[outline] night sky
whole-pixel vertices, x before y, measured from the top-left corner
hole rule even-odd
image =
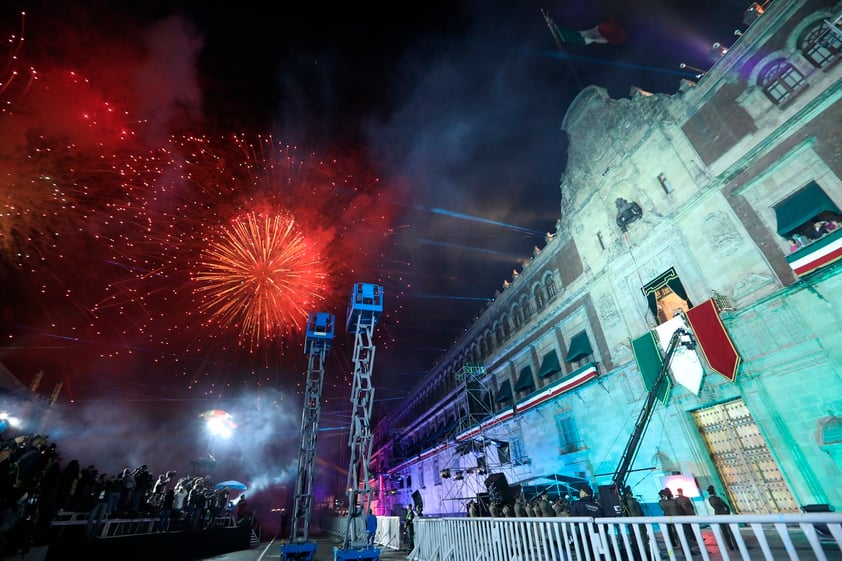
[[[108,2],[6,2],[0,12],[0,28],[9,39],[9,50],[0,57],[0,193],[3,212],[0,243],[2,362],[27,386],[42,369],[41,394],[63,384],[52,421],[67,455],[107,455],[103,470],[148,463],[153,471],[183,470],[186,460],[211,450],[229,463],[221,478],[245,479],[265,488],[288,479],[295,466],[301,390],[306,364],[299,318],[309,311],[329,311],[337,315],[336,342],[328,360],[320,449],[346,447],[353,338],[344,331],[346,302],[355,281],[383,284],[386,307],[375,337],[374,382],[378,415],[394,405],[427,372],[555,227],[560,205],[559,181],[565,165],[566,141],[560,127],[567,106],[584,85],[595,84],[622,98],[633,85],[652,92],[675,93],[682,77],[693,77],[678,64],[709,68],[711,43],[731,44],[748,2],[609,1],[509,2],[422,2],[392,10],[354,2],[332,5],[153,1],[118,10]],[[273,308],[283,317],[266,332],[242,331],[250,316],[225,317],[196,294],[196,273],[226,224],[251,212],[260,217],[280,209],[295,219],[313,262],[295,256],[301,278]],[[614,16],[628,33],[625,44],[557,47],[541,14],[544,8],[561,28],[585,29]],[[197,415],[210,408],[230,411],[248,438],[233,444],[208,442]]]

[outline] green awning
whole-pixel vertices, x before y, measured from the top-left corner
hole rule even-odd
[[[510,380],[506,379],[507,380],[503,381],[496,395],[495,401],[497,404],[512,400],[512,389],[511,385]]]
[[[527,365],[521,370],[514,388],[518,392],[522,391],[531,390],[535,388],[533,376],[531,366]]]
[[[652,332],[648,331],[647,333],[632,341],[632,349],[646,388],[649,392],[652,390],[664,361],[663,360],[658,345]],[[658,397],[660,401],[665,401],[667,395],[670,389],[671,383],[668,376],[665,376],[665,382],[661,387]]]
[[[571,340],[565,360],[566,362],[570,363],[581,359],[592,354],[593,353],[586,331],[583,330],[575,335]]]
[[[551,376],[561,371],[559,360],[555,350],[553,350],[544,355],[539,373],[539,377],[543,379]]]
[[[817,183],[812,182],[806,186],[778,204],[774,207],[777,223],[777,233],[782,236],[787,236],[806,223],[812,220],[823,211],[839,212],[839,210]]]

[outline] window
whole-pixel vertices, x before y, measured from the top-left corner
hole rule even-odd
[[[817,68],[822,68],[829,65],[838,59],[842,48],[842,39],[839,34],[835,33],[826,22],[820,21],[807,29],[798,41],[799,49],[807,60]]]
[[[442,473],[440,469],[440,465],[439,458],[435,457],[432,462],[433,468],[433,480],[435,485],[441,485]]]
[[[842,221],[842,215],[836,205],[816,182],[811,182],[803,188],[797,191],[773,207],[777,223],[777,233],[789,240],[791,251],[796,251],[811,244],[815,241],[834,231],[838,230]]]
[[[553,299],[557,294],[557,288],[555,283],[555,279],[551,275],[547,277],[545,284],[546,291],[549,299]]]
[[[539,373],[539,377],[542,379],[548,378],[561,371],[559,360],[555,350],[552,350],[544,355]],[[587,344],[587,338],[585,334],[585,341]],[[590,345],[588,344],[588,350],[590,350]],[[571,350],[572,348],[572,342],[571,344]],[[590,352],[586,353],[590,355]]]
[[[682,313],[686,313],[690,308],[686,299],[675,293],[668,284],[657,289],[655,293],[658,305],[657,310],[657,316],[658,324],[664,323]]]
[[[536,286],[534,290],[534,294],[536,306],[537,310],[543,309],[545,304],[545,296],[543,288],[540,286]]]
[[[512,389],[510,380],[507,378],[501,383],[498,391],[495,398],[495,403],[499,405],[504,403],[511,402],[513,398]]]
[[[511,451],[510,447],[509,442],[503,441],[498,441],[496,444],[497,448],[498,462],[500,464],[511,464]]]
[[[671,268],[644,286],[642,290],[647,300],[650,310],[659,324],[672,319],[676,314],[687,311],[693,306],[674,268]]]
[[[501,320],[502,327],[503,331],[503,335],[507,340],[511,333],[510,326],[509,317],[506,315],[504,315]]]
[[[775,104],[780,105],[792,98],[797,91],[803,87],[805,83],[804,76],[790,63],[784,59],[777,59],[768,65],[762,70],[758,79],[758,83],[768,98]]]
[[[514,306],[512,310],[513,324],[514,322],[514,329],[519,329],[523,322],[522,310],[521,310],[520,306]]]
[[[502,344],[506,339],[504,331],[502,321],[501,323],[497,323],[495,327],[496,337],[498,344]]]
[[[521,302],[524,315],[524,320],[528,320],[532,317],[534,313],[534,309],[532,305],[528,296],[524,296]]]
[[[510,454],[515,465],[522,465],[529,462],[529,460],[526,454],[520,435],[511,435],[509,443]]]
[[[580,366],[584,360],[589,359],[593,352],[588,337],[587,332],[583,330],[578,333],[571,338],[567,354],[565,357],[565,362],[574,364],[574,366]]]
[[[556,419],[557,432],[559,440],[559,454],[562,455],[577,451],[582,448],[574,418],[570,415],[558,415]]]
[[[425,483],[424,470],[424,465],[425,464],[421,463],[418,466],[418,477],[419,485],[422,489],[426,487]]]
[[[528,392],[534,390],[535,385],[531,366],[527,365],[521,369],[515,385],[515,392]]]

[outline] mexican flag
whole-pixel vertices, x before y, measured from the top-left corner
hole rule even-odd
[[[594,43],[605,44],[624,44],[627,39],[627,35],[625,31],[618,21],[614,18],[610,18],[605,20],[594,27],[584,30],[578,30],[566,28],[560,28],[547,17],[547,22],[554,37],[559,43],[563,43],[583,45],[589,45]]]

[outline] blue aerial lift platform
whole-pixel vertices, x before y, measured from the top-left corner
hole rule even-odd
[[[348,473],[348,517],[342,546],[334,548],[334,561],[377,561],[380,556],[380,549],[369,544],[365,532],[365,522],[370,511],[373,492],[369,480],[369,466],[372,445],[371,420],[374,391],[371,380],[375,350],[372,339],[374,329],[383,311],[383,289],[379,284],[356,283],[353,288],[346,319],[346,330],[355,336],[353,360],[355,367],[351,399],[352,415],[349,435],[350,459]]]
[[[292,527],[289,541],[281,546],[281,561],[312,561],[317,547],[316,542],[309,539],[309,525],[312,511],[313,493],[313,475],[317,445],[318,428],[321,409],[321,399],[324,377],[324,361],[330,349],[334,335],[335,319],[333,314],[322,312],[309,314],[306,327],[305,342],[305,352],[308,356],[308,365],[303,406],[299,460],[292,517]]]

